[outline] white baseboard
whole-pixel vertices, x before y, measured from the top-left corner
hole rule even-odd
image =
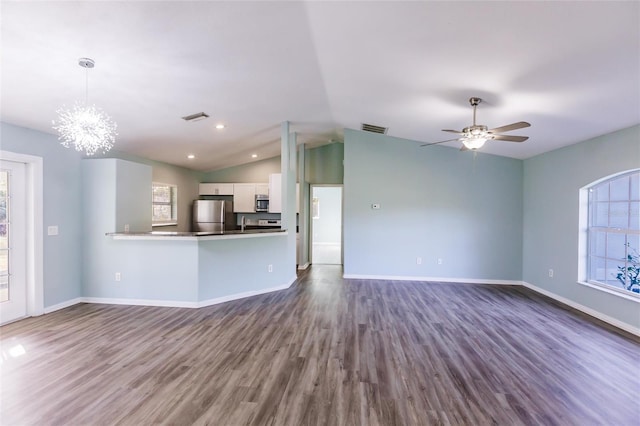
[[[300,270],[306,270],[310,265],[310,263],[308,262],[306,263],[300,265],[299,264],[297,269]]]
[[[55,305],[49,306],[44,308],[44,314],[48,314],[57,311],[83,302],[82,298],[74,298],[57,304]]]
[[[245,292],[208,300],[198,302],[148,299],[107,298],[97,297],[83,297],[73,299],[45,308],[45,314],[53,312],[80,303],[106,304],[140,306],[172,307],[189,308],[200,308],[230,301],[286,289],[290,287],[297,279],[296,275],[290,279],[288,283],[280,286],[254,291]]]
[[[198,302],[165,300],[149,299],[138,299],[116,298],[87,297],[83,297],[81,301],[85,303],[102,304],[127,305],[138,306],[174,307],[189,308],[198,308]]]
[[[379,275],[344,274],[342,278],[349,279],[361,279],[384,280],[411,281],[437,282],[456,283],[481,284],[504,285],[523,285],[523,281],[511,280],[479,279],[465,278],[432,277],[416,276],[401,276]]]
[[[207,300],[199,302],[199,307],[204,307],[214,305],[231,301],[245,298],[259,295],[282,290],[289,288],[295,281],[298,277],[294,277],[289,283],[281,286],[265,289],[254,291],[250,291],[212,299]]]
[[[640,328],[638,328],[590,308],[565,298],[541,288],[527,282],[522,282],[522,285],[536,292],[551,298],[559,302],[582,312],[607,323],[637,336],[640,336]]]

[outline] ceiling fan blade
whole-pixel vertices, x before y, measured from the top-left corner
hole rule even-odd
[[[494,135],[492,140],[497,140],[513,142],[522,142],[526,141],[529,137],[524,136],[500,135]]]
[[[530,123],[525,122],[521,121],[522,122],[512,123],[512,124],[499,127],[492,129],[489,130],[489,132],[494,133],[499,133],[506,132],[518,129],[529,127],[531,126]]]
[[[442,131],[454,133],[459,134],[463,134],[463,132],[455,130],[449,129],[442,129]]]
[[[454,139],[445,140],[441,141],[432,143],[428,143],[420,145],[420,147],[428,146],[433,145],[439,144],[447,142],[456,141],[460,139],[456,138]]]

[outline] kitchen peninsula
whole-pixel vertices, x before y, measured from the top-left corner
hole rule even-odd
[[[152,171],[149,165],[118,159],[83,159],[83,195],[86,201],[84,205],[83,302],[98,303],[186,307],[196,308],[287,288],[296,280],[295,249],[295,234],[283,229],[254,229],[213,232],[152,232],[150,215]]]

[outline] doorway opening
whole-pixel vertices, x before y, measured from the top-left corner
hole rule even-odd
[[[311,217],[311,264],[327,264],[342,265],[343,261],[342,248],[342,213],[343,189],[342,185],[311,185],[310,209]]]

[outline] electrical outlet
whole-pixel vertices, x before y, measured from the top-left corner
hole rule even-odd
[[[443,259],[442,258],[438,258],[437,260],[437,264],[440,265],[443,263]]]
[[[54,226],[56,225],[52,226],[48,226],[47,230],[47,234],[50,236],[53,236],[58,235],[58,226]]]
[[[417,257],[416,259],[416,263],[417,265],[421,265],[422,263],[422,259],[421,257]]]
[[[551,279],[554,275],[554,271],[553,269],[549,269],[548,271],[548,275]]]
[[[268,271],[269,273],[273,272],[273,266],[274,265],[270,264],[268,266]]]
[[[116,272],[115,275],[115,281],[120,282],[121,280],[121,274],[120,272]]]
[[[124,232],[126,233],[130,231],[130,229],[129,224],[125,224],[124,227]]]

